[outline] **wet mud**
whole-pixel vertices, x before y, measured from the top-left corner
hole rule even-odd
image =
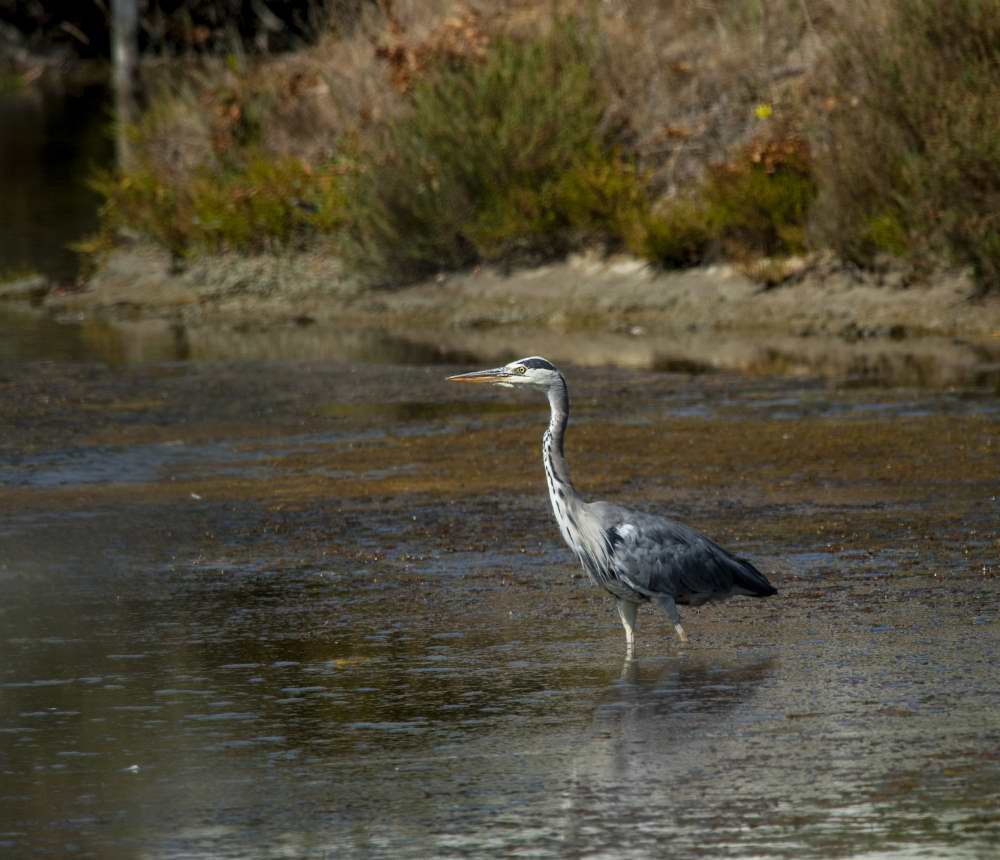
[[[538,320],[513,326],[494,321],[472,326],[436,319],[380,317],[378,310],[359,317],[330,315],[330,310],[249,307],[233,318],[207,316],[183,319],[150,315],[148,309],[102,316],[86,312],[57,313],[21,303],[0,301],[0,363],[31,360],[88,362],[96,360],[118,368],[158,362],[206,362],[329,361],[386,364],[498,364],[536,351],[542,342],[548,357],[557,363],[597,367],[612,366],[688,374],[737,372],[756,377],[820,378],[866,386],[968,387],[1000,392],[1000,313],[995,332],[967,332],[957,320],[955,333],[911,332],[901,325],[861,327],[851,322],[833,330],[769,331],[751,318],[743,328],[720,328],[709,321],[685,323],[664,313],[634,317],[626,313],[602,313],[569,321]],[[993,315],[984,313],[987,328]],[[475,297],[466,302],[478,307]]]
[[[55,290],[29,303],[22,283],[8,296],[0,287],[0,362],[9,354],[72,360],[90,355],[115,365],[162,361],[296,360],[416,363],[507,360],[536,352],[539,342],[554,362],[684,372],[725,372],[857,380],[869,385],[970,386],[1000,390],[1000,295],[978,295],[966,272],[942,272],[922,280],[895,268],[864,272],[822,255],[798,262],[796,277],[768,288],[729,264],[663,273],[634,258],[583,254],[546,265],[514,270],[485,266],[391,289],[374,289],[347,275],[332,253],[206,257],[189,261],[181,272],[164,252],[139,246],[111,254],[82,290]]]
[[[1000,840],[1000,400],[982,388],[885,389],[792,379],[567,367],[574,407],[566,454],[581,492],[680,517],[759,564],[781,592],[767,601],[736,600],[683,613],[691,643],[679,646],[665,621],[647,607],[639,615],[638,660],[624,663],[624,638],[613,606],[582,577],[549,518],[539,453],[547,406],[528,396],[447,387],[442,377],[473,366],[343,362],[173,363],[116,367],[81,362],[34,362],[0,367],[0,850],[5,856],[158,857],[992,857]]]

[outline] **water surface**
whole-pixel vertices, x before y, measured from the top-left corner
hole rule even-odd
[[[360,363],[152,364],[119,369],[82,363],[21,363],[0,374],[0,590],[0,848],[11,857],[734,857],[993,857],[1000,840],[1000,637],[998,420],[997,398],[982,392],[840,388],[819,382],[567,368],[576,407],[567,447],[575,479],[584,493],[675,514],[756,561],[780,589],[779,597],[684,612],[692,643],[682,648],[651,609],[639,613],[639,660],[624,663],[624,639],[612,605],[579,576],[548,517],[538,448],[546,417],[544,403],[494,391],[457,391],[441,381],[454,367]]]
[[[97,230],[100,198],[87,184],[95,169],[111,167],[113,157],[108,92],[104,84],[75,83],[69,79],[56,84],[36,84],[22,89],[0,92],[0,168],[3,202],[0,208],[0,275],[24,270],[40,272],[59,283],[74,280],[78,272],[79,258],[68,246]]]
[[[737,371],[752,377],[822,378],[859,388],[904,387],[970,390],[1000,393],[1000,336],[986,341],[928,336],[850,340],[833,336],[768,336],[754,332],[682,332],[669,328],[643,328],[637,333],[610,328],[560,332],[501,326],[493,329],[435,328],[373,328],[331,320],[318,321],[304,315],[291,320],[263,315],[256,323],[193,313],[184,318],[143,317],[141,313],[89,317],[11,302],[0,304],[0,368],[28,361],[97,362],[113,367],[135,367],[160,362],[344,362],[386,365],[450,365],[491,366],[544,350],[556,363],[600,367],[614,366],[690,376]]]

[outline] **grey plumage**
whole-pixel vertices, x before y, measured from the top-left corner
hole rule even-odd
[[[588,503],[580,497],[572,483],[564,456],[564,437],[569,415],[568,389],[561,373],[548,361],[537,356],[516,361],[502,367],[449,377],[452,382],[486,382],[508,387],[527,385],[546,391],[550,405],[550,424],[543,437],[543,461],[552,509],[563,538],[577,556],[591,580],[615,597],[626,635],[628,656],[633,656],[635,619],[638,606],[649,601],[661,607],[671,620],[681,641],[688,640],[679,618],[678,605],[696,606],[738,595],[766,597],[777,593],[765,577],[747,560],[736,557],[695,530],[679,522],[601,501]]]
[[[696,606],[728,596],[728,592],[750,596],[769,596],[777,592],[749,561],[734,556],[697,531],[679,522],[601,502],[590,504],[591,510],[607,529],[613,545],[613,560],[616,573],[635,592],[648,598],[654,594],[669,593],[677,604]]]

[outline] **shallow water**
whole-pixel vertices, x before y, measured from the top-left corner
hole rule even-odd
[[[819,382],[567,368],[575,402],[567,455],[583,493],[673,513],[758,562],[781,591],[769,601],[738,601],[683,613],[692,642],[681,648],[649,608],[639,614],[639,660],[625,665],[623,637],[612,605],[582,579],[549,520],[538,453],[545,404],[502,392],[456,390],[441,382],[452,367],[358,363],[153,364],[117,369],[82,362],[10,364],[0,376],[0,777],[0,852],[11,857],[788,857],[993,857],[1000,842],[1000,567],[1000,403],[983,391],[843,388]]]
[[[12,91],[0,91],[0,173],[2,177],[3,204],[0,208],[0,275],[23,270],[39,272],[58,282],[74,281],[78,273],[79,259],[69,246],[97,230],[100,196],[87,185],[94,171],[112,167],[113,151],[108,91],[105,84],[64,81],[56,85],[37,84]]]
[[[549,358],[557,363],[599,367],[613,366],[687,375],[738,372],[757,377],[826,378],[843,385],[972,389],[1000,393],[1000,331],[987,340],[931,336],[849,339],[833,336],[766,335],[752,331],[683,331],[649,326],[620,331],[606,320],[594,321],[594,330],[555,331],[501,326],[483,329],[448,327],[367,328],[334,320],[316,321],[304,316],[291,320],[269,317],[267,312],[254,324],[222,317],[188,320],[121,315],[107,317],[57,313],[51,309],[10,302],[0,305],[0,367],[30,361],[100,362],[112,367],[132,367],[157,362],[346,362],[387,365],[450,365],[491,366],[537,351],[542,343]]]

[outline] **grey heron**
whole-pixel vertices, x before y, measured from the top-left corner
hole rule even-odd
[[[636,617],[639,606],[647,602],[659,606],[671,621],[681,643],[688,640],[679,616],[678,605],[696,606],[737,596],[768,597],[778,592],[748,560],[733,555],[699,532],[679,522],[601,501],[585,502],[573,486],[564,454],[564,439],[569,416],[568,386],[561,372],[546,359],[536,356],[521,359],[500,367],[450,376],[449,381],[465,383],[488,383],[511,388],[524,386],[546,392],[550,406],[550,423],[543,436],[542,455],[552,509],[562,537],[579,560],[590,579],[617,599],[617,608],[626,634],[627,658],[634,657]]]

